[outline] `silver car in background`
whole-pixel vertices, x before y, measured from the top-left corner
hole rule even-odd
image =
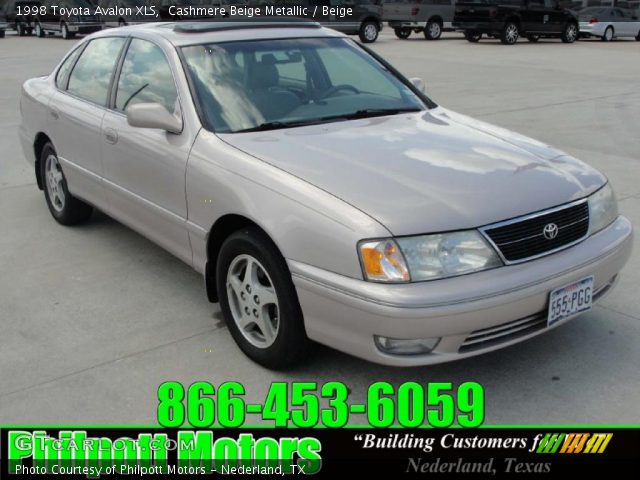
[[[599,38],[604,41],[610,41],[616,38],[634,38],[640,42],[640,18],[637,11],[611,7],[589,7],[579,11],[579,27],[581,36],[586,37],[594,36]]]
[[[422,365],[458,359],[494,350],[548,331],[586,311],[613,287],[632,250],[632,225],[618,213],[614,192],[602,173],[548,145],[440,107],[422,93],[423,81],[406,79],[389,64],[344,35],[311,22],[259,22],[148,24],[100,32],[77,44],[49,76],[28,80],[22,88],[20,140],[52,216],[63,226],[86,222],[96,207],[153,240],[204,275],[208,299],[219,303],[233,338],[249,357],[271,369],[298,365],[314,340],[374,362],[399,366]]]

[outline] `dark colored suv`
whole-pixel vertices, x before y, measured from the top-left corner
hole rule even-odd
[[[556,0],[463,0],[457,2],[453,23],[453,27],[463,31],[468,41],[473,42],[479,41],[483,34],[500,39],[503,44],[515,44],[520,36],[525,36],[530,42],[536,42],[542,37],[560,37],[564,43],[573,43],[578,37],[579,32],[578,19],[575,13],[565,8]]]
[[[7,28],[15,30],[19,36],[31,35],[34,27],[33,19],[35,18],[37,10],[41,5],[40,1],[26,0],[9,0],[4,7],[5,18],[8,25]]]
[[[35,32],[38,37],[45,37],[46,33],[50,33],[61,32],[63,39],[71,39],[77,34],[86,34],[95,32],[102,29],[102,24],[99,16],[95,14],[96,7],[87,0],[40,0],[40,4],[44,7],[34,20],[34,24]],[[62,15],[60,7],[64,7],[67,11],[80,12],[76,15]]]

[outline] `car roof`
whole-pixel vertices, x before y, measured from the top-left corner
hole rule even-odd
[[[160,37],[176,46],[181,46],[247,40],[325,37],[342,37],[346,35],[333,30],[325,28],[316,22],[303,19],[286,19],[288,20],[263,18],[255,21],[190,21],[176,22],[146,23],[113,29],[104,30],[90,37],[93,38],[102,36],[129,35],[145,37],[153,36]]]

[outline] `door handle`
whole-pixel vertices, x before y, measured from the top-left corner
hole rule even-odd
[[[50,110],[50,114],[52,118],[56,120],[59,118],[59,114],[58,110],[54,107],[51,107]]]
[[[109,128],[105,128],[103,134],[104,132],[104,137],[106,142],[112,144],[116,144],[118,140],[118,136],[117,132],[113,129]]]

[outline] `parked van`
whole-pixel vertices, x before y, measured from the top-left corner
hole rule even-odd
[[[455,0],[385,0],[383,4],[383,20],[388,21],[389,26],[394,29],[396,36],[401,39],[407,39],[413,32],[418,33],[422,32],[427,40],[437,40],[441,35],[443,31],[453,31],[452,24],[455,7]]]

